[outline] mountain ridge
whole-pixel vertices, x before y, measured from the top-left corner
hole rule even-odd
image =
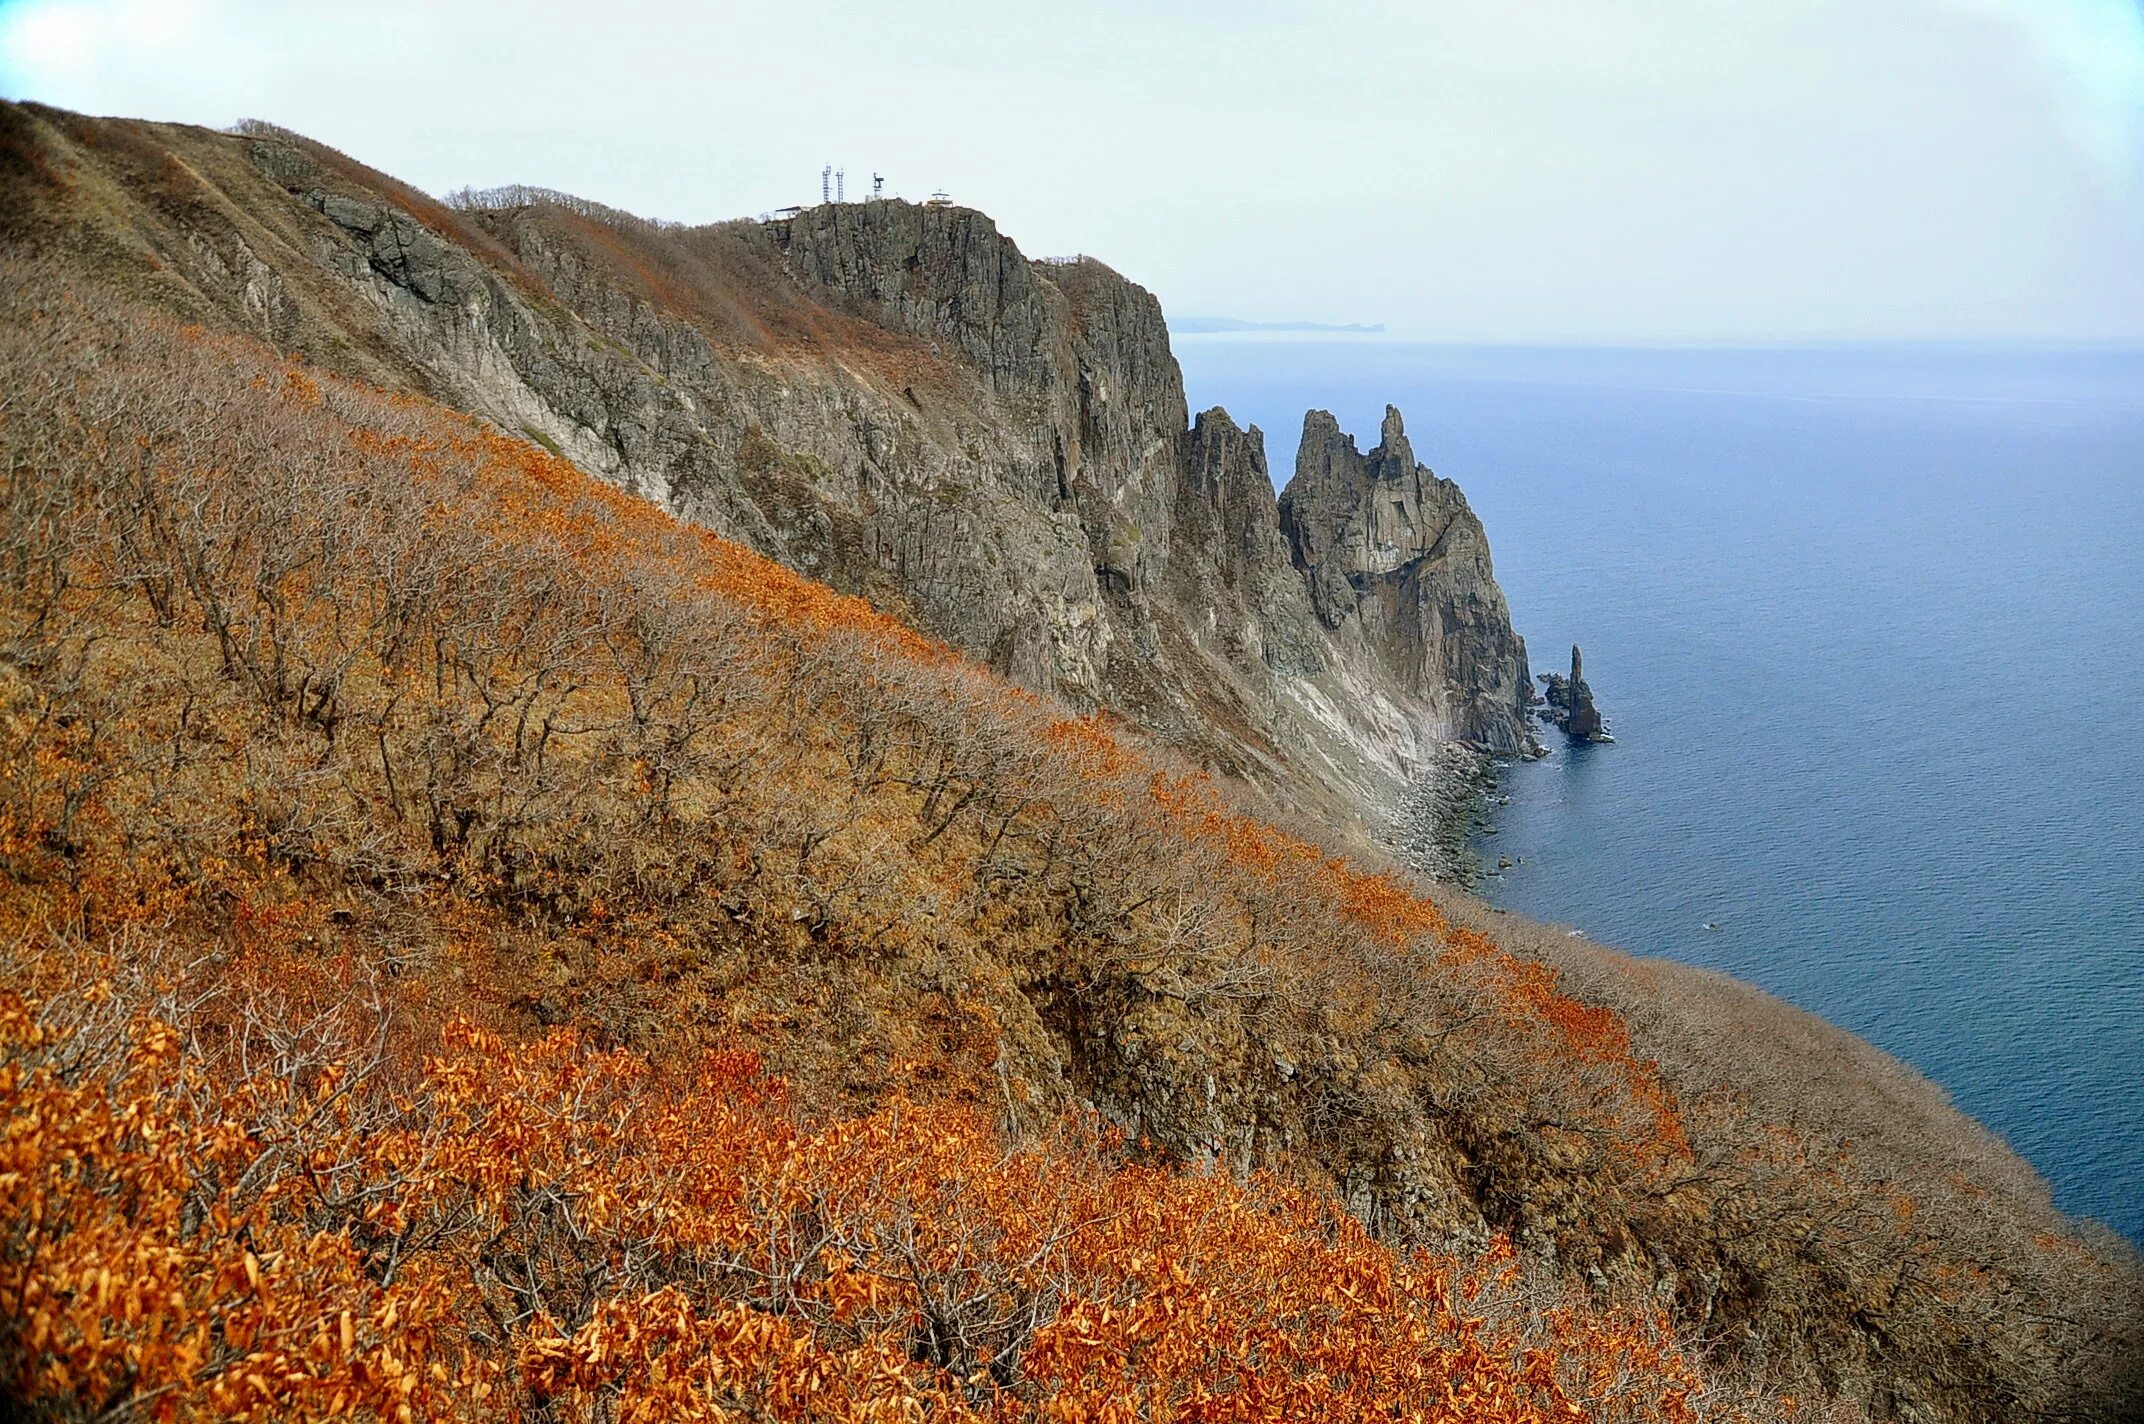
[[[256,124],[236,136],[185,131],[191,178],[211,193],[162,234],[130,224],[170,272],[247,329],[347,373],[439,396],[844,591],[862,594],[1039,691],[1120,712],[1213,768],[1376,831],[1401,785],[1429,772],[1451,740],[1506,754],[1530,748],[1531,677],[1490,562],[1486,535],[1454,486],[1435,481],[1446,542],[1415,538],[1424,573],[1407,591],[1334,619],[1313,613],[1308,590],[1357,573],[1309,566],[1331,541],[1280,541],[1259,431],[1200,441],[1154,296],[1092,258],[1032,261],[975,210],[891,201],[824,205],[773,219],[684,228],[509,189],[506,207],[466,193],[455,208],[416,198],[291,134]],[[22,110],[14,143],[52,154],[112,132]],[[65,222],[66,201],[33,186],[22,204]]]

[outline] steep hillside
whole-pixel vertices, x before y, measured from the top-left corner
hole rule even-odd
[[[1424,886],[1200,764],[1246,768],[1315,808],[1358,794],[1387,717],[1429,716],[1428,668],[1513,671],[1479,533],[1457,492],[1416,467],[1395,413],[1368,454],[1313,415],[1295,485],[1276,501],[1257,439],[1213,411],[1176,436],[1142,295],[1099,267],[1026,264],[974,214],[888,207],[867,221],[917,225],[915,257],[975,300],[928,304],[830,209],[806,224],[673,232],[555,204],[457,213],[303,144],[9,110],[0,305],[0,1107],[0,1370],[42,1417],[799,1417],[1188,1418],[2133,1418],[2144,1339],[2134,1255],[2055,1213],[2031,1171],[1900,1064],[1739,984],[1600,951]],[[1099,600],[1053,635],[1007,573],[971,613],[1009,640],[996,672],[923,632],[939,572],[1055,553],[995,545],[984,514],[1061,529]],[[923,513],[854,477],[895,376],[918,468],[996,472]],[[770,561],[709,525],[757,518],[762,542],[868,587],[879,607]],[[728,448],[702,410],[719,389],[753,420]],[[1191,750],[1188,761],[1091,705],[1106,696]],[[865,535],[922,528],[908,552],[847,563]],[[570,278],[569,237],[616,283]],[[859,463],[798,454],[808,429]]]
[[[2121,1418],[2137,1348],[2134,1262],[2061,1220],[2030,1173],[1896,1065],[1743,989],[1607,958],[1549,967],[1529,931],[1268,827],[1122,729],[1021,691],[882,616],[461,416],[308,373],[242,341],[172,330],[60,272],[15,269],[0,334],[7,464],[0,703],[8,1206],[0,1301],[11,1386],[59,1417],[168,1398],[188,1416],[333,1414],[389,1382],[433,1416],[458,1397],[583,1419],[678,1406],[796,1415],[809,1390],[839,1419],[895,1398],[960,1398],[1001,1418],[1084,1397],[1156,1392],[1158,1417],[1378,1417],[1418,1396],[1428,1417],[1763,1418],[1812,1397],[1893,1419]],[[728,1214],[742,1195],[803,1233],[768,1270]],[[807,1134],[747,1172],[695,1134],[788,1132]],[[1079,1203],[1145,1195],[1154,1235],[1111,1236]],[[789,1084],[781,1116],[765,1118],[737,1053],[758,1053]],[[1130,1175],[1142,1157],[1238,1183],[1239,1196]],[[1214,1215],[1248,1223],[1225,1237],[1251,1257],[1180,1257]],[[1379,1310],[1287,1295],[1309,1279],[1360,1283]],[[1149,1345],[1090,1354],[1129,1318]],[[1012,1200],[1058,1202],[1041,1220],[990,1215]],[[947,1159],[902,1145],[901,1124],[949,1146]],[[1164,1294],[1154,1263],[1176,1259],[1188,1297]],[[1272,1281],[1270,1317],[1228,1304]],[[1154,1336],[1180,1308],[1211,1325]],[[672,1081],[709,1050],[732,1066]]]
[[[1082,707],[1113,708],[1210,765],[1342,819],[1379,808],[1454,739],[1505,752],[1529,745],[1530,677],[1477,521],[1456,488],[1417,466],[1392,416],[1378,457],[1324,459],[1283,538],[1260,435],[1210,411],[1192,426],[1158,303],[1097,261],[1031,261],[980,212],[893,202],[827,205],[778,220],[682,229],[527,190],[464,197],[452,211],[297,137],[261,127],[239,136],[11,108],[2,117],[17,238],[76,251],[179,310],[260,335],[331,369],[444,399],[843,591],[857,593],[1032,687]],[[1328,416],[1312,413],[1305,452],[1352,452]]]

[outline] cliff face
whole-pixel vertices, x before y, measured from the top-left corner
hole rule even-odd
[[[1494,577],[1485,532],[1457,486],[1416,461],[1398,409],[1387,406],[1378,447],[1363,456],[1329,413],[1316,410],[1307,415],[1294,476],[1278,505],[1294,564],[1303,574],[1320,620],[1348,646],[1361,649],[1357,662],[1381,670],[1432,703],[1451,737],[1504,751],[1527,744],[1530,685],[1524,643],[1512,630],[1508,609]]]
[[[169,305],[266,337],[327,367],[447,400],[906,620],[1077,706],[1116,710],[1205,763],[1330,813],[1373,806],[1452,738],[1503,751],[1525,746],[1527,671],[1477,523],[1456,487],[1416,465],[1394,412],[1378,450],[1363,458],[1322,412],[1310,417],[1289,498],[1276,502],[1260,433],[1212,410],[1193,422],[1155,298],[1097,261],[1031,261],[980,212],[883,201],[821,206],[782,220],[681,229],[561,201],[453,212],[298,136],[264,130],[241,136],[10,108],[4,116],[16,234],[33,244],[90,248]]]

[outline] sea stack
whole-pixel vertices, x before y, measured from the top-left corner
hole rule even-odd
[[[1555,673],[1544,674],[1544,705],[1539,715],[1546,721],[1561,728],[1573,741],[1601,743],[1614,741],[1596,707],[1590,688],[1583,678],[1582,649],[1575,643],[1572,649],[1571,668],[1568,679]]]
[[[1572,650],[1571,669],[1569,681],[1569,708],[1564,729],[1575,740],[1600,741],[1606,737],[1605,725],[1595,706],[1590,688],[1583,678],[1581,648],[1574,643]]]

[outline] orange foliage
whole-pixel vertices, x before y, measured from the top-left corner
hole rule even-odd
[[[1562,993],[1553,974],[1452,925],[1423,893],[1237,813],[1209,780],[1175,773],[1107,717],[1068,717],[879,613],[472,421],[309,373],[198,332],[167,348],[147,330],[149,376],[91,358],[42,481],[12,485],[0,693],[0,923],[12,991],[0,1003],[0,1307],[12,1388],[30,1399],[163,1417],[1095,1419],[1691,1419],[1697,1378],[1656,1313],[1607,1314],[1527,1276],[1504,1245],[1447,1255],[1397,1252],[1322,1195],[1269,1178],[1196,1175],[1125,1161],[1090,1121],[1010,1142],[974,1108],[980,1075],[1009,1056],[990,1006],[952,1003],[937,1063],[909,1076],[950,1098],[807,1120],[749,1057],[726,1051],[681,1068],[562,1032],[518,1045],[502,1032],[518,942],[662,1004],[668,1047],[722,1041],[726,1021],[779,1043],[781,1017],[684,997],[710,925],[768,947],[787,925],[825,955],[868,953],[889,937],[1016,932],[1066,995],[1253,1005],[1303,1037],[1346,1036],[1328,1071],[1333,1102],[1406,1056],[1464,1055],[1505,1153],[1536,1151],[1513,1103],[1572,1138],[1608,1140],[1589,1191],[1643,1190],[1684,1144],[1674,1104],[1617,1019]],[[149,428],[133,412],[191,398],[213,410]],[[362,918],[371,957],[329,949]],[[129,993],[71,983],[92,962]]]
[[[897,664],[927,667],[958,663],[958,655],[855,598],[838,593],[710,531],[680,526],[648,501],[588,476],[560,457],[468,422],[448,418],[431,422],[418,433],[382,438],[360,428],[353,438],[362,447],[465,482],[460,499],[479,494],[484,526],[501,541],[541,540],[556,548],[600,586],[624,570],[657,558],[703,592],[741,606],[754,624],[792,638],[842,634],[865,639]],[[1124,786],[1143,781],[1169,836],[1218,845],[1231,867],[1266,885],[1332,903],[1338,913],[1398,954],[1424,941],[1441,941],[1440,957],[1489,967],[1503,983],[1511,1013],[1551,1030],[1556,1048],[1581,1063],[1617,1069],[1656,1127],[1655,1148],[1686,1151],[1671,1099],[1653,1066],[1630,1056],[1628,1030],[1605,1009],[1582,1004],[1559,991],[1554,971],[1504,953],[1478,932],[1452,929],[1432,900],[1391,872],[1368,872],[1285,833],[1230,811],[1209,780],[1153,770],[1106,714],[1049,720],[1041,729],[1041,742],[1073,766],[1090,800],[1103,808],[1126,805]],[[1006,710],[1027,715],[1038,705],[1028,695],[1000,684],[991,691]],[[317,386],[293,371],[284,391],[294,399],[318,401]]]
[[[804,1128],[750,1054],[717,1053],[675,1073],[559,1034],[518,1048],[457,1023],[411,1087],[385,1094],[345,1046],[248,1074],[237,1064],[263,1042],[194,1036],[135,1014],[114,1022],[107,983],[54,1002],[0,996],[0,1215],[12,1223],[0,1261],[5,1387],[32,1404],[86,1399],[157,1419],[594,1419],[1361,1420],[1692,1420],[1699,1381],[1656,1316],[1603,1314],[1528,1286],[1505,1244],[1473,1258],[1393,1253],[1330,1203],[1263,1179],[1246,1183],[1118,1162],[1106,1138],[1076,1127],[1015,1147],[970,1110],[897,1101],[863,1118]]]
[[[0,1398],[60,1417],[480,1419],[1719,1419],[1740,1407],[1704,1390],[1661,1315],[1601,1303],[1659,1287],[1737,1363],[1833,1388],[1875,1354],[1926,1365],[1964,1415],[2059,1416],[2016,1379],[2110,1372],[2135,1334],[2075,1321],[2100,1260],[2070,1237],[2032,1243],[2066,1273],[2030,1278],[1996,1208],[1940,1216],[1808,1123],[1767,1124],[1737,1091],[1673,1095],[1620,1018],[1446,913],[1415,884],[1264,824],[1107,715],[1074,717],[873,610],[466,417],[298,368],[261,349],[11,280],[0,284]],[[1088,1116],[1033,1130],[1081,1096],[1152,1134],[1134,1161]],[[1525,1270],[1504,1241],[1401,1250],[1489,1224],[1541,1248]],[[644,246],[632,274],[657,285],[701,249]],[[503,252],[482,223],[420,204],[420,221]],[[762,1073],[744,1042],[810,1067],[787,1085]],[[1337,1184],[1384,1236],[1339,1210]]]

